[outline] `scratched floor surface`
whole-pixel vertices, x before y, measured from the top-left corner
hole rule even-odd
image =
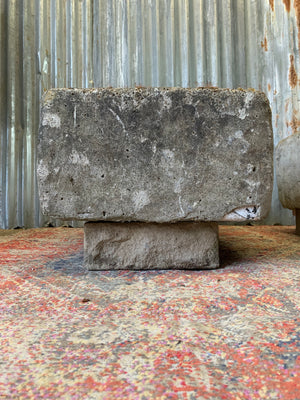
[[[294,234],[294,227],[234,227],[224,226],[220,228],[222,268],[214,271],[87,272],[82,266],[83,230],[64,228],[0,231],[0,399],[88,399],[196,399],[300,399],[300,238]]]

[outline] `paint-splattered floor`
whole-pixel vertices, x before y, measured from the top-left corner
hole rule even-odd
[[[190,399],[300,399],[300,238],[294,234],[294,227],[237,227],[221,226],[220,231],[223,268],[214,271],[86,272],[82,266],[83,230],[70,228],[0,231],[0,305],[1,311],[0,340],[0,399]]]

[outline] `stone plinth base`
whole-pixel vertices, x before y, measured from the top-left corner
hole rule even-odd
[[[89,270],[121,270],[125,269],[134,270],[169,269],[210,269],[219,267],[218,230],[218,223],[186,222],[169,224],[143,223],[130,222],[126,223],[94,222],[89,222],[84,225],[84,238],[85,264]]]

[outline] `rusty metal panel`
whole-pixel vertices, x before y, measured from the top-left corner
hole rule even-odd
[[[39,226],[49,223],[56,225],[61,221],[49,221],[40,215],[35,173],[36,149],[39,115],[39,101],[44,90],[53,87],[122,87],[139,85],[148,86],[181,86],[185,87],[208,86],[253,88],[263,90],[267,95],[272,106],[274,137],[275,143],[299,129],[300,122],[299,99],[299,77],[300,6],[298,1],[283,0],[0,0],[0,134],[0,227],[7,228],[21,226],[28,227]],[[275,183],[271,212],[266,222],[288,224],[294,223],[291,211],[283,209],[279,202]]]

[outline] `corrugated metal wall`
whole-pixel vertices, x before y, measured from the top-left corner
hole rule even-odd
[[[272,106],[275,144],[282,138],[293,133],[300,125],[299,102],[299,72],[300,7],[299,0],[0,0],[0,107],[1,148],[0,153],[0,227],[7,228],[20,226],[29,227],[42,225],[50,221],[40,216],[35,173],[36,148],[39,114],[39,100],[43,91],[51,87],[148,86],[176,86],[191,87],[208,85],[234,88],[239,87],[261,89],[267,94]],[[294,220],[291,211],[281,208],[275,186],[272,209],[266,223],[292,224]]]

